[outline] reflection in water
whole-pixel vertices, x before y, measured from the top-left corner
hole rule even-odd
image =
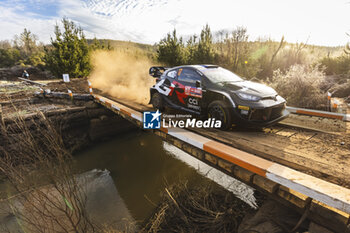
[[[255,200],[252,189],[238,181],[217,170],[212,168],[177,148],[163,141],[155,135],[149,133],[139,132],[133,132],[100,144],[96,145],[77,154],[75,157],[77,161],[76,167],[79,172],[88,171],[93,169],[108,170],[116,188],[115,192],[119,193],[126,206],[127,217],[130,213],[133,219],[140,222],[148,218],[153,211],[160,200],[160,194],[166,186],[187,180],[189,185],[196,183],[197,184],[208,185],[209,180],[203,177],[204,175],[218,183],[232,192],[252,206],[255,206]],[[102,220],[107,221],[111,213],[100,208],[101,202],[106,200],[105,194],[101,191],[95,193],[96,205],[96,209]],[[111,197],[115,194],[109,193],[108,195]],[[112,187],[109,183],[106,187]]]
[[[102,223],[121,231],[128,231],[126,232],[136,231],[135,226],[133,223],[133,219],[130,213],[123,200],[120,196],[114,184],[114,182],[110,175],[110,173],[106,170],[103,171],[94,169],[81,175],[80,176],[84,182],[87,196],[87,210],[90,216],[94,221],[98,223]]]
[[[133,232],[137,232],[136,225],[133,223],[133,219],[123,200],[120,196],[108,171],[103,171],[94,169],[90,171],[77,175],[77,181],[79,186],[83,188],[86,195],[86,209],[93,221],[98,223],[109,224],[107,225],[121,231]],[[6,201],[0,201],[0,232],[27,232],[26,227],[26,222],[12,214],[14,208],[25,216],[31,218],[32,215],[26,215],[26,206],[29,207],[30,199],[34,196],[30,196],[29,199],[21,200],[21,196],[15,196],[10,199],[11,203],[11,207]],[[41,188],[42,192],[58,195],[56,189],[51,187],[48,185]],[[53,208],[48,211],[56,211],[57,209]],[[54,203],[58,199],[52,199]],[[59,202],[55,203],[59,205]]]

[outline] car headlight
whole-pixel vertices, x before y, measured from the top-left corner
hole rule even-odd
[[[260,97],[254,95],[243,93],[235,93],[239,96],[238,97],[244,100],[251,101],[256,101],[260,100]]]

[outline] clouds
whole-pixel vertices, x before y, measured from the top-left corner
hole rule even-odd
[[[0,39],[11,39],[14,35],[22,32],[24,27],[38,35],[41,41],[48,42],[53,33],[54,25],[64,17],[70,18],[82,27],[88,37],[92,37],[125,40],[147,43],[153,43],[158,41],[175,28],[183,35],[198,34],[204,25],[208,23],[214,31],[222,29],[230,29],[240,26],[246,26],[250,35],[253,39],[259,36],[268,36],[278,41],[283,34],[289,42],[305,41],[310,36],[310,43],[329,45],[344,45],[348,40],[344,32],[350,32],[349,19],[350,4],[340,1],[325,0],[321,1],[313,0],[305,1],[299,0],[287,1],[267,0],[263,1],[257,0],[242,1],[234,0],[205,0],[199,1],[191,0],[55,0],[6,0],[0,2]]]
[[[44,19],[40,17],[34,12],[26,11],[26,5],[22,4],[17,4],[11,7],[6,6],[6,2],[1,4],[0,5],[0,40],[7,39],[12,39],[16,34],[20,34],[24,28],[28,28],[35,34],[39,35],[41,40],[49,41],[49,34],[44,32],[52,31],[55,20],[46,18]]]

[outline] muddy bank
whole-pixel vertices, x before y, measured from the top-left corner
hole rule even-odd
[[[7,68],[0,68],[0,80],[9,81],[17,80],[17,78],[22,76],[23,71],[25,70],[30,74],[29,78],[32,80],[37,80],[52,79],[56,78],[48,71],[39,69],[38,67],[29,66],[23,67],[19,65]]]
[[[28,128],[34,132],[38,125],[40,125],[42,120],[41,114],[54,125],[61,134],[66,148],[72,152],[79,150],[89,145],[93,142],[101,140],[136,129],[134,125],[121,117],[95,103],[91,100],[75,100],[51,98],[37,98],[26,99],[22,101],[15,102],[1,103],[0,119],[2,123],[0,137],[0,146],[8,148],[17,146],[11,144],[4,132],[10,133],[12,137],[17,133],[20,134],[17,127],[18,121],[23,121]],[[41,137],[40,132],[36,132],[36,137]]]

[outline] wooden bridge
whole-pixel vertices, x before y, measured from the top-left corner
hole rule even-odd
[[[333,144],[339,140],[346,140],[350,138],[346,131],[341,134],[333,134],[321,131],[291,127],[287,125],[280,125],[266,128],[260,132],[247,130],[222,131],[214,129],[198,129],[164,128],[149,130],[165,140],[211,166],[216,168],[283,203],[299,211],[302,215],[302,219],[307,218],[335,232],[343,233],[350,232],[350,221],[349,217],[350,209],[350,171],[349,166],[350,157],[348,145],[343,147]],[[149,106],[137,104],[129,101],[93,94],[94,100],[112,111],[142,128],[143,124],[143,111],[153,111]],[[318,111],[289,108],[290,112],[305,111],[300,114],[306,114],[337,119],[345,121],[349,121],[349,115],[329,113]],[[343,158],[343,165],[337,162],[339,156]],[[295,146],[299,144],[300,149],[295,152]]]

